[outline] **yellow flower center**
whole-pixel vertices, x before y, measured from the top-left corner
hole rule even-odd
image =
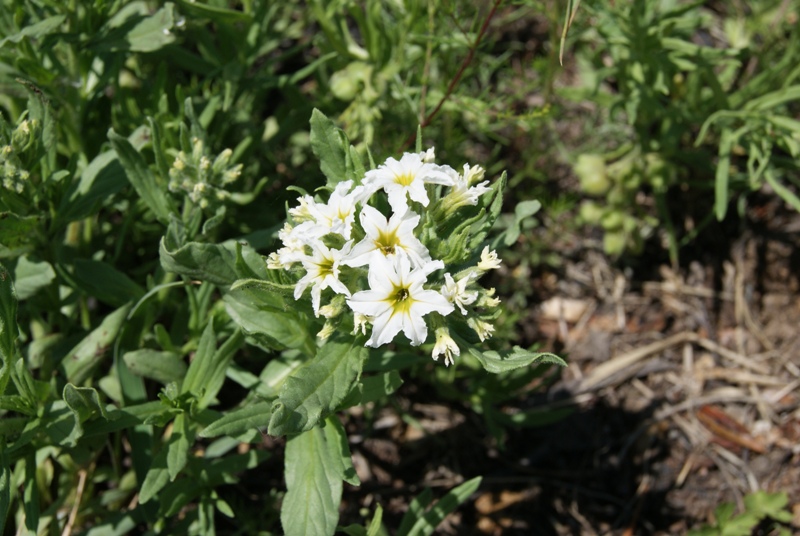
[[[402,314],[407,314],[411,307],[413,301],[407,287],[396,287],[392,296],[393,300],[392,306],[393,308],[393,314],[401,313]]]
[[[401,175],[395,175],[394,179],[396,183],[405,186],[410,186],[416,177],[410,173],[405,173]]]
[[[396,234],[396,230],[387,233],[383,231],[380,231],[379,236],[374,241],[376,248],[382,251],[383,254],[387,256],[395,253],[395,246],[399,244],[399,241]]]

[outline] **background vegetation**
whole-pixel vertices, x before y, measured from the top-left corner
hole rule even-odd
[[[288,341],[246,336],[237,328],[249,312],[229,289],[235,279],[259,274],[261,258],[278,247],[276,235],[299,191],[312,192],[325,183],[309,122],[316,108],[340,127],[364,162],[434,145],[438,161],[460,168],[464,162],[481,163],[493,179],[508,171],[508,189],[490,239],[507,266],[491,280],[507,308],[497,321],[495,351],[513,344],[536,349],[535,329],[526,326],[537,299],[536,272],[563,269],[563,238],[589,236],[591,247],[622,267],[649,271],[664,263],[677,270],[692,260],[711,261],[742,227],[749,207],[766,196],[795,211],[800,210],[800,29],[797,3],[774,0],[751,2],[538,2],[330,1],[286,2],[209,0],[201,2],[3,0],[0,12],[0,278],[4,283],[0,297],[0,524],[5,518],[5,533],[281,533],[282,473],[285,440],[269,437],[247,420],[249,427],[208,428],[232,412],[272,401],[297,364]],[[390,355],[399,373],[376,361],[365,369],[383,381],[359,411],[341,417],[348,433],[370,436],[384,407],[414,419],[390,395],[404,381],[477,418],[482,435],[502,449],[517,431],[563,418],[562,410],[508,412],[503,409],[544,391],[559,375],[549,366],[518,367],[491,375],[470,355],[446,369],[423,353]],[[425,534],[479,487],[466,473],[450,493],[413,490],[403,503],[408,515],[382,518],[384,505],[362,504],[331,514],[351,534]],[[780,506],[751,518],[791,523]],[[325,431],[343,424],[330,416]]]

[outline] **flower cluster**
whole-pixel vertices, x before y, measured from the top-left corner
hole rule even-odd
[[[180,151],[177,155],[169,171],[170,178],[168,187],[171,192],[185,191],[190,199],[204,209],[218,204],[228,198],[231,194],[223,188],[236,180],[241,173],[242,165],[229,166],[229,162],[233,152],[227,148],[212,160],[208,155],[202,140],[193,137],[191,153]]]
[[[37,141],[41,136],[41,122],[35,119],[23,119],[12,132],[5,124],[0,124],[0,179],[2,179],[2,187],[7,190],[21,195],[29,183],[30,175],[26,168],[24,160],[29,160],[30,153],[35,152]]]
[[[349,180],[337,183],[325,203],[309,195],[300,197],[298,206],[289,210],[289,219],[279,234],[282,247],[267,257],[268,268],[294,271],[299,278],[294,289],[294,299],[301,299],[309,288],[314,315],[325,317],[326,322],[319,336],[325,339],[338,327],[345,312],[352,314],[354,331],[369,335],[366,345],[376,347],[392,342],[401,331],[413,346],[426,342],[430,326],[435,333],[434,360],[442,354],[447,365],[461,352],[449,329],[459,323],[470,328],[483,340],[491,336],[498,300],[476,282],[484,273],[501,265],[496,253],[485,247],[479,257],[469,250],[452,257],[477,262],[452,273],[442,260],[433,258],[431,252],[447,250],[447,236],[438,237],[437,231],[450,228],[448,222],[460,207],[477,205],[481,196],[490,190],[481,167],[465,165],[461,174],[449,166],[435,164],[433,148],[421,153],[406,153],[398,160],[390,158],[378,168],[366,172],[360,182]]]

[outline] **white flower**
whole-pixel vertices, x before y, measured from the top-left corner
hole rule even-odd
[[[360,331],[362,335],[366,335],[366,328],[370,318],[365,315],[360,313],[354,313],[354,329],[352,333],[354,336]]]
[[[395,213],[388,220],[377,209],[365,204],[360,214],[360,221],[366,235],[364,239],[354,246],[348,258],[343,263],[355,267],[367,265],[376,257],[386,257],[403,254],[409,257],[413,267],[420,267],[431,261],[430,255],[425,247],[413,233],[420,220],[420,216],[410,211],[401,214]]]
[[[479,166],[475,166],[471,167],[465,163],[463,175],[459,175],[453,171],[452,175],[454,180],[451,191],[442,199],[442,204],[449,213],[462,206],[469,205],[476,205],[479,197],[491,189],[488,187],[489,181],[484,181],[479,184],[470,186],[482,178],[485,171]]]
[[[351,190],[353,181],[344,181],[338,183],[326,204],[315,203],[307,208],[317,223],[325,228],[328,232],[337,233],[343,236],[346,241],[350,239],[351,231],[355,216],[355,207],[364,189],[363,185]]]
[[[321,292],[327,288],[331,288],[334,292],[350,296],[350,292],[344,284],[339,280],[340,264],[343,257],[352,245],[349,241],[341,250],[330,249],[320,242],[312,246],[313,252],[311,256],[307,256],[301,261],[307,273],[297,284],[294,291],[294,299],[299,299],[309,285],[312,285],[311,293],[313,308],[316,316],[319,316]]]
[[[478,270],[487,271],[501,267],[501,261],[498,257],[496,251],[490,251],[488,245],[481,251],[481,259],[477,266]]]
[[[423,163],[431,163],[435,162],[435,151],[434,147],[430,147],[430,148],[420,154],[420,157]]]
[[[305,232],[304,224],[294,227],[287,222],[279,232],[278,235],[284,246],[268,256],[267,264],[270,269],[290,269],[295,263],[300,262],[307,256],[305,246],[309,241]]]
[[[302,222],[298,227],[302,227],[307,235],[319,238],[329,233],[337,233],[349,241],[353,222],[355,218],[355,211],[356,203],[362,199],[365,188],[361,185],[351,190],[353,181],[344,181],[339,183],[331,194],[327,203],[318,203],[310,195],[303,196],[299,199],[300,205],[288,211],[296,222]]]
[[[335,326],[330,322],[326,321],[321,330],[317,334],[317,338],[321,341],[326,341],[336,330]]]
[[[453,355],[458,356],[460,355],[460,349],[449,333],[449,329],[445,327],[440,328],[436,329],[436,342],[432,354],[432,358],[438,361],[438,357],[443,354],[445,357],[444,364],[449,366],[449,365],[454,363]]]
[[[346,301],[353,311],[368,316],[372,324],[372,333],[366,344],[375,348],[390,342],[402,330],[413,346],[423,344],[427,336],[427,327],[422,316],[435,311],[447,316],[455,308],[438,292],[422,289],[430,273],[445,266],[441,261],[432,261],[419,268],[412,269],[409,259],[405,256],[394,256],[393,259],[378,256],[372,259],[368,275],[370,290],[357,292]]]
[[[468,325],[474,330],[482,342],[491,337],[491,336],[494,331],[494,327],[489,323],[473,317],[472,317],[467,320]]]
[[[383,188],[387,194],[390,205],[396,213],[403,213],[407,208],[407,196],[426,207],[430,203],[425,188],[425,183],[431,183],[449,186],[453,185],[453,177],[445,171],[446,167],[424,162],[420,154],[410,153],[405,153],[399,161],[391,157],[382,165],[375,169],[367,172],[362,182],[366,189],[371,193]]]
[[[473,273],[461,278],[457,283],[449,273],[445,273],[445,283],[442,287],[441,293],[449,302],[458,306],[462,314],[466,316],[467,312],[464,306],[474,303],[478,297],[478,292],[467,292],[466,287],[474,277]]]

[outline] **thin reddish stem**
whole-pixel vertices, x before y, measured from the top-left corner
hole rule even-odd
[[[496,12],[502,0],[495,0],[493,5],[482,24],[478,34],[474,42],[471,46],[466,57],[462,62],[457,73],[448,86],[445,93],[436,106],[421,123],[420,127],[423,128],[429,125],[447,100],[451,95],[460,81],[467,68],[472,61],[479,45],[482,40],[491,20]],[[401,148],[401,152],[408,148],[416,140],[416,131],[407,139]]]

